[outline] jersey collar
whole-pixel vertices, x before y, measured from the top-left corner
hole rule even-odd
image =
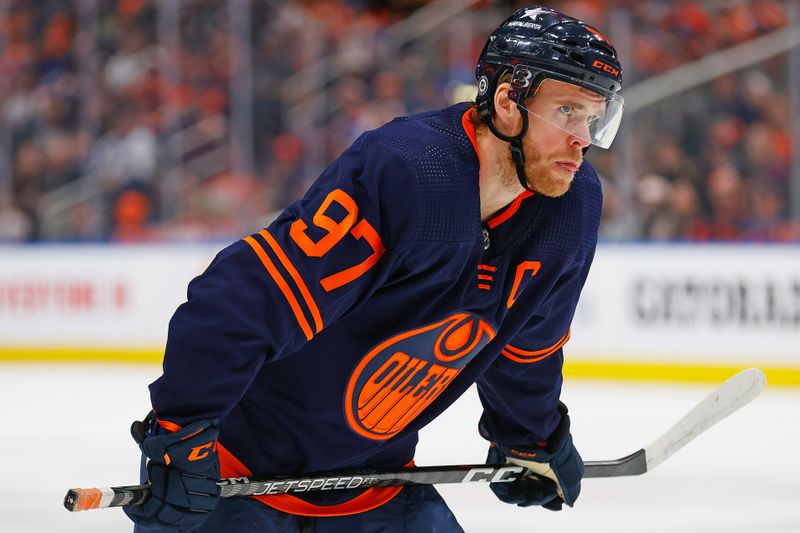
[[[486,222],[490,229],[493,229],[505,222],[512,217],[517,212],[521,205],[523,200],[533,195],[533,192],[526,190],[517,197],[504,209],[499,213]],[[472,145],[480,162],[480,155],[478,148],[475,127],[470,119],[470,115],[477,106],[471,106],[462,114],[462,126]]]

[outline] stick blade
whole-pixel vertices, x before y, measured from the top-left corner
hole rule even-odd
[[[761,394],[766,384],[766,376],[759,368],[749,368],[738,373],[724,382],[719,388],[710,394],[698,404],[658,439],[645,448],[647,471],[651,470],[673,455],[673,454],[709,428],[750,402]]]

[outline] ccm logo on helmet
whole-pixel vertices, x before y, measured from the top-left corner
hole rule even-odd
[[[599,60],[594,60],[591,66],[608,73],[615,77],[619,75],[619,70],[612,66]]]

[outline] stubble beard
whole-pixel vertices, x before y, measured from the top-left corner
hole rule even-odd
[[[551,157],[534,153],[526,155],[525,170],[528,187],[537,193],[549,197],[556,198],[562,196],[568,192],[574,179],[574,173],[570,174],[559,169]],[[499,156],[498,159],[502,158],[501,171],[501,179],[504,187],[510,190],[522,188],[509,150],[504,156]],[[582,163],[582,156],[579,161]]]
[[[537,192],[545,196],[555,198],[562,196],[568,192],[574,177],[574,173],[569,174],[552,169],[552,163],[546,166],[533,164],[529,165],[526,164],[525,168],[529,186]]]
[[[498,153],[496,159],[497,166],[500,170],[500,178],[503,188],[510,191],[515,191],[521,188],[520,182],[517,176],[516,168],[511,157],[510,151]]]

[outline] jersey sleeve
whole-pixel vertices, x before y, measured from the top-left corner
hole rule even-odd
[[[361,138],[324,172],[302,199],[290,206],[266,228],[235,243],[218,254],[206,271],[189,284],[188,300],[179,307],[170,321],[162,376],[150,386],[153,406],[158,418],[180,424],[199,418],[223,417],[239,401],[265,362],[287,357],[355,308],[390,278],[413,241],[416,222],[415,189],[405,161],[384,150],[368,147]]]
[[[591,262],[591,258],[581,265],[567,271],[558,278],[544,303],[529,320],[521,332],[511,341],[477,382],[478,392],[484,409],[479,425],[481,435],[488,440],[515,447],[534,447],[549,437],[556,427],[560,419],[557,408],[562,386],[563,347],[570,338],[570,326]]]

